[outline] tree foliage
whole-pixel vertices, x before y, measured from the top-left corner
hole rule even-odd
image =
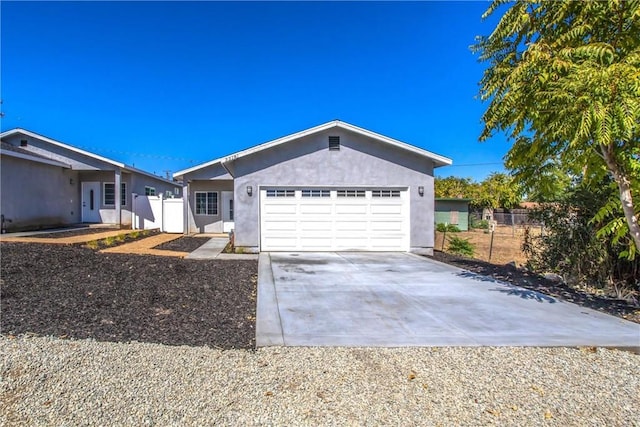
[[[604,225],[592,219],[598,213],[598,206],[603,206],[616,199],[617,188],[610,178],[605,178],[596,186],[587,186],[579,182],[558,202],[546,205],[532,213],[533,219],[545,224],[546,232],[542,235],[526,234],[523,248],[529,260],[529,266],[537,271],[552,271],[560,274],[571,284],[584,284],[605,289],[621,285],[626,288],[640,292],[640,256],[633,259],[623,255],[627,250],[627,245],[617,242],[614,235],[598,235],[596,230]],[[618,202],[617,209],[621,209]]]
[[[522,200],[522,194],[520,186],[509,175],[494,172],[487,177],[484,181],[478,183],[469,178],[461,178],[452,176],[444,178],[435,178],[435,196],[445,198],[464,198],[471,199],[471,206],[478,208],[506,208],[508,209],[516,207]]]
[[[504,132],[515,142],[506,157],[506,165],[527,189],[534,187],[550,170],[557,168],[570,176],[581,177],[587,185],[598,185],[607,175],[612,177],[618,188],[618,210],[607,204],[594,216],[594,223],[609,222],[599,231],[640,248],[640,227],[638,223],[638,211],[632,200],[639,195],[638,179],[640,172],[640,2],[616,0],[598,1],[545,1],[539,2],[494,0],[483,17],[491,15],[504,5],[508,7],[491,35],[479,38],[472,48],[488,66],[481,81],[480,97],[489,103],[483,116],[484,128],[480,138],[485,140],[497,132]],[[622,212],[622,216],[613,213]]]

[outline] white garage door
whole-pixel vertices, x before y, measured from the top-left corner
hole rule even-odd
[[[409,196],[406,189],[395,188],[356,189],[352,188],[264,188],[260,190],[261,212],[261,251],[409,251]]]

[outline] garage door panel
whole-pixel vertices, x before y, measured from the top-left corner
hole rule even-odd
[[[297,232],[298,226],[296,221],[270,221],[265,227],[264,232],[272,234],[275,232],[288,231],[293,233]]]
[[[405,189],[400,192],[400,197],[394,196],[380,197],[376,194],[392,194],[391,190],[357,190],[323,188],[311,190],[286,190],[290,193],[284,193],[282,188],[273,188],[270,194],[287,194],[286,197],[265,197],[266,191],[261,188],[261,251],[405,251],[409,249],[409,238],[408,195]]]
[[[402,221],[388,219],[390,220],[379,220],[371,221],[370,224],[372,232],[383,231],[385,232],[390,231],[397,231],[398,233],[402,233],[403,229],[404,222]]]
[[[269,250],[288,250],[288,248],[295,247],[297,243],[297,237],[293,236],[288,238],[284,237],[278,237],[274,236],[272,237],[268,237],[269,246]]]
[[[320,251],[325,250],[332,250],[332,239],[329,237],[313,237],[309,238],[301,239],[300,244],[300,250],[316,250]]]
[[[335,230],[339,232],[360,231],[366,232],[368,229],[368,222],[360,220],[356,220],[350,221],[342,218],[335,221],[334,226],[335,226]]]
[[[298,228],[302,231],[317,232],[326,232],[330,233],[333,229],[333,225],[331,221],[301,221]]]
[[[363,204],[336,204],[335,211],[336,215],[365,215],[367,212],[367,205]]]
[[[297,209],[297,205],[294,203],[289,202],[285,203],[276,203],[265,205],[264,213],[268,215],[276,215],[287,214],[291,215],[296,213]]]
[[[332,204],[328,203],[319,204],[313,203],[315,204],[300,204],[300,213],[304,215],[305,214],[317,215],[320,214],[327,214],[325,215],[331,214],[332,210]]]
[[[402,215],[402,205],[379,204],[371,204],[371,213],[375,215]]]
[[[335,245],[336,249],[341,250],[353,249],[356,250],[366,250],[369,246],[369,240],[368,236],[363,236],[359,237],[353,236],[349,236],[347,237],[337,237],[335,240]]]

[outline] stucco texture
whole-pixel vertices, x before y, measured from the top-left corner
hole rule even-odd
[[[378,187],[408,188],[410,199],[410,246],[412,251],[430,253],[434,243],[434,223],[433,162],[429,159],[365,136],[343,129],[335,128],[303,137],[235,160],[225,165],[235,177],[234,183],[236,204],[235,217],[235,245],[258,250],[260,242],[260,211],[259,188],[276,186]],[[331,152],[328,148],[328,136],[340,136],[341,150]],[[252,186],[254,190],[251,196],[247,195],[246,186]],[[423,196],[418,195],[418,187],[425,187]]]

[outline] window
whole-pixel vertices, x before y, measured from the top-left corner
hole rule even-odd
[[[174,188],[173,192],[177,197],[180,193],[180,189],[178,188]]]
[[[195,191],[196,207],[196,215],[218,215],[218,192],[201,192]]]
[[[372,197],[391,197],[395,198],[400,197],[400,191],[398,190],[372,190]]]
[[[365,190],[337,190],[337,197],[365,197]]]
[[[156,191],[154,187],[145,186],[145,196],[154,196],[156,195]]]
[[[330,136],[328,137],[329,141],[329,150],[331,151],[335,151],[340,150],[340,136]]]
[[[229,219],[230,221],[234,221],[234,203],[233,199],[230,199],[229,202]]]
[[[103,205],[108,206],[115,206],[115,183],[103,183]],[[122,182],[121,185],[121,206],[126,206],[126,183]]]
[[[269,189],[271,190],[266,190],[266,196],[269,197],[295,197],[295,190],[287,189]]]
[[[303,189],[302,192],[302,197],[330,197],[330,190],[310,189]]]

